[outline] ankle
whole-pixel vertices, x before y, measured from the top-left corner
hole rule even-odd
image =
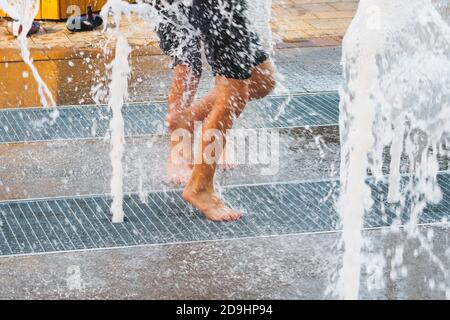
[[[214,192],[214,188],[212,185],[208,185],[203,183],[197,183],[191,179],[187,184],[183,192],[183,193],[186,197],[186,195],[191,196],[201,194],[213,194]]]

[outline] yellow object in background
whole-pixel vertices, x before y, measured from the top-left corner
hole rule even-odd
[[[36,16],[36,19],[42,19],[41,7],[40,9],[39,7],[39,10]],[[0,17],[7,17],[7,14],[1,10],[1,7],[0,9]],[[47,1],[45,0],[40,0],[43,1]]]
[[[64,20],[74,14],[74,11],[67,12],[69,7],[73,5],[77,6],[80,10],[80,15],[87,14],[87,8],[90,4],[94,12],[100,11],[102,7],[106,2],[106,0],[41,0],[40,9],[36,17],[37,20]],[[0,16],[4,17],[7,15],[2,11],[0,9]]]

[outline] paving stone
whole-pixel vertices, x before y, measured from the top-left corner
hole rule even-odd
[[[276,37],[283,41],[292,43],[304,39],[334,36],[339,36],[333,41],[340,43],[340,39],[343,35],[355,12],[358,0],[349,1],[331,0],[273,0],[272,21],[272,27]],[[54,47],[57,52],[61,47],[78,49],[95,47],[106,41],[106,35],[99,30],[80,34],[68,32],[64,22],[42,22],[42,29],[40,33],[31,37],[29,43],[31,47],[49,50]],[[122,31],[130,35],[130,44],[144,46],[157,39],[152,27],[136,16],[132,16],[131,21],[123,20],[121,27]],[[0,55],[2,55],[3,49],[14,46],[13,39],[6,30],[7,20],[0,19]],[[315,46],[329,45],[330,41],[319,41],[313,40],[308,43]],[[58,52],[54,54],[48,53],[49,57],[59,56]],[[321,30],[335,30],[325,32]]]

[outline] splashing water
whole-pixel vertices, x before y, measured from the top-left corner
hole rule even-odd
[[[109,39],[116,39],[115,50],[115,55],[113,61],[109,66],[111,70],[111,77],[109,85],[109,90],[108,104],[112,112],[112,117],[110,122],[111,146],[110,156],[112,168],[111,188],[112,206],[111,204],[112,222],[121,224],[124,220],[123,201],[124,193],[123,189],[124,181],[123,159],[125,147],[125,142],[124,121],[122,112],[122,108],[128,93],[128,81],[131,73],[131,69],[129,63],[129,56],[131,52],[131,48],[128,43],[126,34],[120,30],[121,21],[123,16],[126,16],[131,23],[131,14],[139,14],[143,20],[155,26],[161,21],[161,19],[154,7],[148,3],[140,0],[135,5],[121,0],[109,0],[103,7],[100,14],[106,22],[110,17],[114,27],[108,30],[105,22],[105,29],[109,34]],[[109,49],[105,46],[105,54],[109,54]],[[175,4],[170,6],[175,8]]]
[[[125,146],[125,142],[124,121],[122,112],[122,108],[128,92],[128,81],[131,70],[128,59],[131,52],[126,36],[120,29],[122,14],[130,12],[126,8],[130,5],[120,0],[108,0],[101,12],[104,21],[108,21],[108,17],[111,16],[114,23],[114,28],[109,30],[110,36],[116,38],[115,53],[114,61],[110,64],[111,72],[111,80],[109,86],[109,96],[108,105],[112,112],[112,117],[110,123],[111,141],[110,139],[111,147],[110,155],[112,168],[111,189],[112,202],[111,209],[113,223],[120,223],[124,221],[123,200],[124,195],[123,190],[123,158]]]
[[[114,24],[113,30],[109,30],[111,37],[116,39],[115,56],[113,61],[110,66],[111,70],[111,77],[109,87],[109,95],[108,104],[112,111],[113,115],[110,123],[111,141],[111,149],[110,156],[112,165],[111,194],[113,201],[111,206],[111,210],[113,217],[113,222],[118,223],[123,222],[124,218],[123,205],[123,157],[125,146],[124,122],[122,112],[122,107],[127,96],[128,88],[128,81],[131,71],[128,60],[131,49],[128,43],[126,35],[120,31],[120,24],[122,16],[125,15],[130,19],[132,13],[139,14],[142,19],[151,25],[156,26],[166,18],[161,16],[152,4],[152,1],[144,0],[138,0],[137,3],[132,5],[124,1],[118,0],[109,0],[102,9],[101,14],[105,22],[111,16]],[[262,35],[263,45],[270,51],[272,51],[272,37],[269,22],[271,10],[271,0],[259,0],[260,6],[252,5],[252,10],[249,14],[255,19],[258,34]],[[176,15],[183,22],[183,15],[178,10],[177,2],[172,3],[164,3],[164,9]],[[105,46],[105,53],[109,52]],[[180,39],[184,38],[182,34]]]
[[[27,32],[31,29],[34,18],[37,14],[40,4],[40,0],[0,0],[0,8],[10,16],[13,19],[19,22],[22,27],[22,31],[17,38],[17,42],[19,46],[22,58],[25,63],[30,69],[38,86],[38,93],[40,97],[40,102],[44,108],[57,106],[50,91],[37,70],[33,63],[30,52],[27,45]],[[58,111],[55,107],[51,115],[51,120],[55,121],[58,116]]]
[[[130,23],[133,13],[139,14],[143,19],[148,21],[157,22],[157,14],[153,7],[139,0],[137,4],[131,4],[125,1],[119,0],[108,0],[102,9],[100,14],[105,22],[110,19],[114,28],[108,29],[108,25],[106,22],[104,27],[109,36],[109,40],[115,39],[115,44],[114,59],[108,67],[111,71],[109,86],[108,106],[112,112],[112,117],[110,123],[110,140],[111,148],[110,155],[112,170],[112,175],[110,185],[112,201],[111,207],[112,219],[112,223],[122,223],[124,220],[123,199],[124,195],[124,178],[123,159],[125,147],[125,139],[124,120],[122,110],[124,103],[128,96],[128,81],[131,74],[131,68],[129,62],[129,57],[132,50],[128,42],[126,33],[120,30],[122,18],[126,17]],[[109,48],[105,46],[104,51],[106,56],[109,52]]]
[[[357,13],[343,41],[343,55],[344,85],[341,91],[341,115],[340,122],[342,151],[341,158],[341,194],[337,205],[342,225],[343,264],[335,289],[340,298],[357,299],[359,295],[360,273],[364,263],[362,252],[365,243],[361,232],[364,215],[370,212],[373,205],[371,185],[375,182],[384,180],[384,173],[389,172],[388,181],[389,185],[388,200],[395,207],[398,215],[396,223],[401,224],[400,217],[406,214],[407,218],[405,229],[409,237],[416,238],[442,272],[447,283],[440,287],[450,299],[447,269],[432,252],[428,237],[422,236],[418,226],[419,217],[428,204],[437,203],[443,198],[436,178],[439,170],[438,157],[448,155],[445,144],[450,128],[450,29],[430,0],[361,0]],[[391,158],[388,169],[382,170],[387,149]],[[395,259],[401,264],[403,252],[399,247]],[[378,261],[378,265],[385,266],[385,262]],[[372,178],[368,179],[368,172],[372,173]],[[401,174],[408,174],[406,179]]]
[[[272,0],[257,0],[252,2],[248,1],[248,17],[252,27],[254,28],[260,39],[261,44],[269,53],[273,54],[273,37],[270,22],[272,6]]]

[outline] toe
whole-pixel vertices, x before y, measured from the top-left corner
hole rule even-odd
[[[227,213],[224,217],[223,221],[236,221],[240,219],[241,218],[241,214],[238,212],[230,211],[232,212]]]
[[[211,216],[207,216],[207,219],[211,221],[216,222],[227,221],[223,219],[225,218],[225,217],[221,215],[219,216],[213,215]]]
[[[232,215],[231,214],[227,214],[226,216],[225,214],[223,221],[228,221],[226,222],[233,221],[234,221],[234,219]]]
[[[240,213],[236,212],[231,215],[233,220],[235,221],[241,219],[242,215]]]

